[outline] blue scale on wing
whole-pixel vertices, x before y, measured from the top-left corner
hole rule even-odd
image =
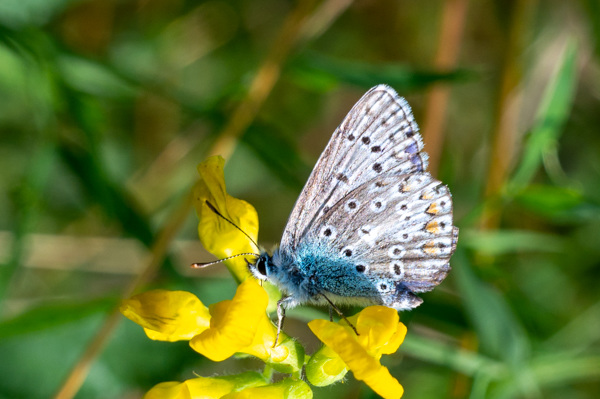
[[[292,281],[291,285],[297,287],[294,300],[301,302],[319,303],[324,304],[326,303],[318,293],[324,293],[330,299],[337,303],[361,305],[367,305],[382,302],[372,301],[377,295],[377,290],[367,277],[356,273],[352,260],[333,249],[326,240],[313,240],[309,238],[301,242],[293,256],[293,268],[297,271],[291,270],[287,274],[293,279],[297,274],[297,281]],[[300,297],[303,293],[307,294],[305,298]]]

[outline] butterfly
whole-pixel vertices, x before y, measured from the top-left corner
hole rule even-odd
[[[389,86],[379,85],[369,90],[354,106],[334,133],[314,168],[291,213],[278,248],[271,255],[264,250],[249,266],[250,272],[258,279],[272,282],[284,294],[278,305],[279,324],[281,328],[286,309],[303,304],[330,305],[338,310],[337,305],[383,305],[399,310],[408,310],[419,306],[423,300],[415,294],[429,291],[441,283],[450,271],[449,260],[455,250],[458,237],[458,228],[453,225],[452,197],[447,187],[427,173],[428,157],[423,150],[423,142],[409,104]]]

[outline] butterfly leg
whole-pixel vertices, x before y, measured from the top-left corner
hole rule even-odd
[[[272,348],[276,347],[279,340],[280,332],[282,331],[284,319],[285,319],[285,303],[288,302],[287,297],[285,297],[280,299],[277,303],[277,309],[278,321],[276,338]]]
[[[330,322],[333,322],[333,310],[331,304],[328,308],[329,312],[329,318]]]
[[[345,320],[347,324],[351,327],[358,337],[360,335],[357,330],[355,326],[351,323],[350,322],[336,305],[326,296],[322,293],[320,293],[321,296],[326,299],[330,306],[330,319],[331,317],[331,309],[333,308],[343,320]]]

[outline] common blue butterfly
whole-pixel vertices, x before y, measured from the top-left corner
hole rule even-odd
[[[399,310],[416,308],[423,301],[415,294],[429,291],[442,282],[450,270],[449,261],[456,247],[458,228],[453,226],[452,199],[448,188],[426,171],[429,156],[423,151],[423,142],[408,103],[387,85],[378,85],[367,92],[354,106],[333,135],[314,168],[291,213],[279,247],[270,255],[264,251],[248,268],[257,279],[271,281],[285,294],[279,304],[279,328],[282,322],[285,309],[301,304],[328,304],[383,305]]]

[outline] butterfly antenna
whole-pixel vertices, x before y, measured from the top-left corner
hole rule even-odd
[[[217,215],[229,223],[246,236],[254,245],[259,252],[261,250],[255,240],[251,237],[244,231],[232,221],[223,215],[207,200],[206,199],[206,204],[209,208],[212,211]]]
[[[241,256],[255,256],[257,257],[261,255],[254,253],[241,253],[239,254],[238,254],[221,259],[215,261],[199,263],[192,263],[191,266],[193,268],[204,268],[204,267],[220,263],[227,260]]]
[[[357,330],[355,326],[349,321],[341,311],[327,296],[322,293],[320,293],[321,296],[326,299],[326,300],[329,304],[343,320],[347,321],[346,322],[352,329],[356,334],[358,336],[360,335]]]

